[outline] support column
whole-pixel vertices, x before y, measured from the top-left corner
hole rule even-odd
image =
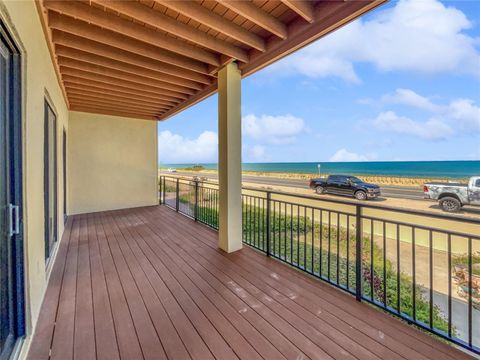
[[[218,73],[218,111],[219,121],[218,125],[219,147],[219,247],[223,250],[230,253],[242,248],[242,223],[241,172],[241,74],[236,63],[228,63]]]

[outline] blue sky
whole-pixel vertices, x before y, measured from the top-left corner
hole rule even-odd
[[[370,161],[417,160],[480,160],[480,1],[395,0],[330,35],[242,81],[242,134],[244,162]],[[159,159],[161,163],[204,163],[217,161],[217,96],[215,95],[164,122],[159,123]]]

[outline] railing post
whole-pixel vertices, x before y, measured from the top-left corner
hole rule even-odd
[[[166,178],[164,175],[163,180],[163,204],[167,203],[166,202]]]
[[[159,181],[159,204],[162,205],[163,187],[163,178],[164,177],[160,176]]]
[[[362,267],[362,221],[361,217],[362,213],[360,205],[356,205],[356,290],[356,300],[361,302],[362,290],[362,283],[361,285],[362,273],[361,275]]]
[[[270,218],[271,216],[270,211],[271,193],[267,191],[267,207],[266,212],[267,210],[266,217],[266,255],[270,257],[270,245],[271,229]]]
[[[179,180],[177,177],[176,182],[176,210],[178,213],[179,209]]]
[[[194,211],[194,220],[197,221],[198,219],[198,194],[199,184],[198,180],[194,180],[195,184],[195,194]]]

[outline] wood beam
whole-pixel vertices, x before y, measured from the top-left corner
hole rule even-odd
[[[69,99],[72,103],[82,103],[99,105],[112,106],[121,109],[127,109],[141,113],[146,113],[144,112],[153,113],[159,113],[168,109],[158,107],[154,108],[155,107],[143,107],[140,105],[135,105],[119,102],[104,100],[83,96],[76,95],[74,94],[68,93]]]
[[[137,114],[133,114],[126,112],[107,110],[99,108],[85,106],[79,105],[71,105],[69,110],[74,111],[83,112],[95,114],[115,116],[146,120],[156,121],[157,119],[156,115],[148,115],[146,116]]]
[[[61,76],[58,63],[56,59],[54,46],[51,40],[51,33],[50,29],[48,25],[47,11],[44,7],[43,1],[35,1],[35,3],[38,15],[39,16],[45,39],[47,44],[51,60],[54,67],[56,77],[59,85],[61,89],[64,100],[68,107],[68,99],[65,88],[61,80]]]
[[[174,105],[178,104],[181,100],[173,100],[160,94],[155,93],[151,93],[141,88],[140,89],[128,87],[103,81],[98,81],[90,78],[86,78],[82,77],[84,75],[78,73],[75,75],[64,73],[63,72],[62,77],[64,82],[67,83],[91,87],[98,89],[104,92],[114,92],[130,96],[130,94],[135,97],[139,96],[147,98],[154,101],[162,101],[170,105]]]
[[[77,60],[95,65],[128,73],[134,75],[128,78],[144,77],[155,81],[148,84],[157,84],[163,88],[191,95],[197,91],[194,90],[199,90],[197,85],[194,89],[191,84],[183,79],[179,79],[182,85],[172,83],[171,77],[145,68],[125,63],[93,54],[71,48],[66,47],[62,45],[57,45],[56,50],[57,56]],[[200,85],[200,89],[204,88]],[[168,81],[164,80],[166,77]]]
[[[246,51],[227,42],[223,41],[167,16],[144,5],[136,2],[124,1],[94,0],[94,2],[102,5],[110,9],[131,17],[137,20],[181,38],[215,51],[221,54],[225,54],[243,62],[248,62],[248,55]],[[177,40],[178,44],[184,42]],[[193,5],[189,1],[188,6]]]
[[[60,45],[105,57],[133,65],[139,66],[162,74],[162,80],[176,84],[198,89],[203,88],[202,84],[210,84],[212,81],[212,77],[162,62],[113,47],[92,41],[78,36],[54,29],[52,32],[52,39],[55,44]]]
[[[208,66],[203,63],[163,49],[115,32],[95,26],[80,20],[74,19],[68,16],[64,16],[50,10],[48,16],[49,26],[53,29],[57,29],[64,33],[75,35],[82,41],[89,40],[86,44],[77,44],[81,50],[95,49],[95,53],[99,53],[98,47],[105,48],[105,53],[111,53],[116,50],[120,49],[124,51],[116,51],[114,55],[123,57],[128,56],[134,60],[139,58],[143,61],[148,60],[157,60],[159,63],[153,67],[161,67],[166,74],[177,75],[189,79],[207,84],[211,81],[208,76],[202,76],[192,77],[191,72],[178,73],[176,66],[196,73],[205,74],[209,73]],[[59,40],[72,42],[71,38],[62,37]]]
[[[212,65],[219,66],[219,56],[215,54],[184,42],[167,35],[163,35],[156,31],[106,12],[102,10],[77,1],[64,1],[44,0],[45,7],[50,10],[70,16],[107,29],[156,46]]]
[[[113,99],[125,101],[129,100],[136,103],[148,105],[163,106],[170,108],[176,105],[173,103],[169,103],[162,100],[153,100],[144,96],[131,94],[131,93],[126,94],[121,92],[107,91],[103,90],[100,88],[78,84],[64,81],[65,87],[67,91],[76,93],[81,94],[91,95],[96,97],[108,99]]]
[[[94,82],[99,82],[112,87],[114,89],[119,88],[123,88],[127,90],[134,90],[135,92],[142,93],[144,92],[162,99],[178,103],[183,100],[169,95],[159,92],[157,88],[153,88],[145,85],[141,85],[137,83],[131,82],[108,76],[101,75],[94,73],[64,66],[61,67],[62,78],[65,75],[69,75],[75,77],[80,78]]]
[[[71,104],[89,106],[110,109],[114,111],[125,111],[133,114],[148,115],[152,115],[150,114],[156,115],[164,111],[156,110],[151,110],[145,109],[143,110],[135,108],[130,108],[127,106],[122,106],[115,104],[98,102],[86,100],[78,99],[71,99]]]
[[[314,8],[312,2],[311,2],[304,0],[280,0],[288,7],[299,15],[304,19],[310,23],[313,23],[315,19],[314,16]]]
[[[124,83],[124,80],[130,84],[135,84],[150,90],[152,92],[156,92],[163,95],[172,97],[172,99],[187,99],[188,94],[178,92],[166,89],[160,82],[156,82],[148,78],[137,76],[101,66],[90,64],[85,62],[59,56],[58,57],[59,64],[61,68],[66,67],[84,71],[99,76],[107,77],[112,81],[118,82],[120,84]]]
[[[229,9],[251,21],[252,22],[282,39],[287,39],[287,29],[286,25],[273,16],[259,8],[249,1],[227,0],[216,0],[221,4]]]
[[[251,61],[247,64],[239,64],[243,77],[247,76],[259,70],[297,50],[328,34],[376,7],[386,2],[388,0],[358,0],[349,2],[337,1],[321,1],[315,8],[315,22],[310,24],[299,18],[288,26],[289,37],[285,40],[281,40],[277,38],[272,38],[267,42],[268,53],[261,53],[251,54]]]
[[[124,98],[120,98],[106,94],[102,95],[97,94],[86,91],[80,91],[74,88],[70,88],[66,87],[67,93],[70,99],[85,99],[94,101],[98,101],[110,103],[114,103],[123,104],[127,106],[139,107],[140,109],[144,109],[167,110],[171,108],[165,105],[159,104],[146,103],[138,101],[132,100],[133,99],[128,100]]]
[[[259,36],[224,18],[224,17],[213,12],[193,1],[179,1],[155,0],[155,2],[159,3],[190,18],[223,34],[260,51],[265,51],[265,40]]]

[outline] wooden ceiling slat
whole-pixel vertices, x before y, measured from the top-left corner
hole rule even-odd
[[[130,37],[139,40],[146,42],[170,51],[213,65],[218,66],[219,62],[218,55],[188,44],[172,38],[166,35],[164,36],[156,31],[148,29],[145,27],[119,17],[88,5],[77,1],[64,1],[44,0],[45,7],[50,10],[58,12],[105,28]]]
[[[162,82],[152,80],[152,79],[141,76],[137,76],[124,72],[102,66],[100,66],[85,62],[61,56],[58,56],[59,64],[61,68],[66,67],[84,71],[99,76],[107,77],[120,82],[126,81],[129,83],[148,88],[152,91],[178,99],[182,100],[187,98],[188,94],[174,90],[167,89]]]
[[[73,88],[66,87],[68,95],[72,99],[81,99],[96,100],[106,102],[116,103],[138,107],[142,109],[153,109],[157,110],[161,109],[165,110],[171,108],[167,105],[155,104],[148,103],[137,101],[132,99],[120,98],[114,96],[104,95],[100,95],[91,92],[78,90]]]
[[[72,103],[82,103],[102,105],[107,105],[107,106],[111,105],[116,107],[120,109],[127,109],[139,111],[141,113],[143,112],[156,113],[167,110],[169,108],[161,107],[148,107],[137,104],[137,105],[129,103],[121,102],[122,101],[107,100],[83,95],[79,95],[71,93],[69,93],[69,98]]]
[[[98,55],[112,59],[126,62],[160,72],[164,74],[163,80],[174,84],[185,85],[192,85],[194,81],[204,84],[211,84],[211,77],[193,71],[187,70],[168,64],[140,56],[111,46],[105,45],[74,35],[57,30],[53,30],[52,41],[56,44],[64,45],[68,47]]]
[[[132,89],[141,92],[143,91],[157,96],[166,100],[173,101],[178,103],[183,100],[173,96],[168,93],[158,91],[158,89],[146,85],[142,85],[137,83],[124,80],[113,77],[102,75],[64,66],[60,66],[61,72],[63,77],[64,74],[85,79],[99,82],[110,85],[122,87],[128,89]]]
[[[248,62],[248,55],[246,51],[242,49],[217,39],[202,32],[197,31],[191,27],[181,23],[171,18],[149,8],[139,3],[123,1],[92,0],[114,10],[151,25],[168,32],[176,36],[220,53],[231,56],[243,62]]]
[[[70,93],[83,94],[88,95],[95,96],[99,98],[112,99],[135,102],[135,103],[148,105],[172,107],[176,103],[170,103],[159,100],[152,100],[141,95],[137,96],[133,94],[127,94],[119,92],[115,92],[111,91],[107,92],[99,88],[73,83],[65,81],[65,87]]]
[[[72,83],[78,85],[82,85],[96,88],[106,92],[117,92],[125,94],[131,94],[134,96],[141,96],[147,99],[157,101],[162,101],[168,104],[173,105],[177,105],[180,101],[177,99],[173,100],[169,97],[167,97],[161,94],[149,92],[137,87],[133,88],[128,86],[116,84],[111,84],[110,82],[102,81],[98,81],[91,77],[89,78],[85,78],[83,72],[81,75],[77,70],[77,74],[73,75],[65,73],[62,74],[62,78],[64,82],[68,83]],[[76,69],[68,69],[74,71]],[[89,73],[86,74],[90,75]]]
[[[310,1],[300,0],[281,0],[284,4],[294,11],[304,19],[310,23],[313,23],[314,19],[314,9],[312,4]]]
[[[105,108],[109,108],[113,110],[134,112],[134,111],[140,114],[146,115],[155,114],[155,115],[165,111],[160,109],[141,109],[137,107],[128,105],[115,103],[111,102],[105,102],[98,100],[94,100],[75,98],[71,100],[72,104],[79,104],[87,106],[96,106]]]
[[[388,0],[358,0],[352,1],[334,0],[256,0],[246,1],[224,0],[194,0],[186,1],[164,0],[113,1],[101,0],[37,0],[36,2],[53,62],[61,77],[62,86],[70,109],[137,118],[164,120],[217,92],[217,80],[214,75],[220,67],[232,61],[238,61],[242,77],[246,77],[340,27]]]
[[[99,53],[109,54],[118,58],[132,57],[131,60],[137,63],[143,63],[164,73],[207,84],[211,81],[207,75],[208,73],[207,65],[202,63],[142,42],[86,23],[69,17],[60,15],[51,11],[49,17],[53,35],[53,41],[57,41],[68,42],[81,50]]]
[[[122,88],[117,86],[105,87],[106,84],[98,82],[94,82],[80,78],[76,78],[68,75],[63,75],[64,82],[66,88],[82,90],[97,94],[99,96],[104,94],[123,98],[132,99],[142,102],[171,106],[174,106],[178,103],[156,98],[145,92],[135,92],[135,90]]]
[[[213,29],[260,51],[265,51],[265,43],[264,39],[253,33],[230,21],[223,16],[217,14],[194,2],[176,1],[154,0],[172,9]]]
[[[100,108],[106,110],[131,113],[137,115],[147,116],[151,116],[155,117],[162,113],[163,111],[162,112],[158,111],[138,111],[137,109],[123,108],[117,107],[119,106],[104,104],[100,104],[85,102],[77,101],[79,102],[72,102],[72,106],[81,106],[93,108]]]
[[[134,113],[123,112],[121,111],[107,110],[100,108],[91,107],[79,105],[72,105],[70,108],[71,111],[85,112],[87,113],[116,116],[123,117],[139,119],[146,120],[158,120],[155,115],[141,115]]]
[[[283,39],[287,38],[287,26],[268,13],[257,7],[252,3],[247,1],[223,0],[216,0],[224,6],[228,8],[247,19],[258,25],[264,29],[279,37]]]
[[[181,80],[182,85],[177,85],[166,75],[141,67],[125,63],[119,61],[74,49],[61,45],[57,45],[56,48],[57,56],[78,60],[103,67],[120,71],[132,74],[135,77],[127,77],[130,78],[137,78],[143,81],[143,77],[150,79],[154,81],[148,81],[147,84],[164,88],[170,90],[190,95],[203,88],[203,86],[197,86],[193,87],[188,83],[189,87]],[[169,81],[164,81],[165,77],[167,77]]]

